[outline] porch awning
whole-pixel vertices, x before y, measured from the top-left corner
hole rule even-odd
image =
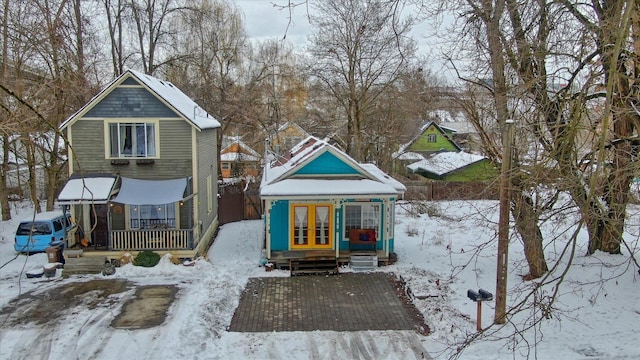
[[[58,196],[57,203],[61,205],[66,205],[86,203],[103,204],[107,203],[112,195],[117,191],[114,187],[116,183],[117,177],[113,176],[97,176],[93,177],[81,177],[69,179]]]
[[[134,179],[122,177],[122,181],[118,195],[111,201],[125,204],[134,205],[152,205],[173,203],[185,199],[184,195],[188,182],[188,178],[183,178],[167,180],[146,180]]]

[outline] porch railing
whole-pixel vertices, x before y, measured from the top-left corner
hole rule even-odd
[[[110,250],[130,250],[134,251],[147,250],[188,250],[193,249],[193,229],[150,229],[148,230],[112,230],[109,235],[110,241]]]

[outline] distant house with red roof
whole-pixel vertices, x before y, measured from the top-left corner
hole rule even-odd
[[[245,179],[258,177],[259,173],[261,157],[259,153],[243,142],[239,136],[225,136],[223,139],[222,149],[220,154],[221,174],[224,182],[233,181],[235,179]]]

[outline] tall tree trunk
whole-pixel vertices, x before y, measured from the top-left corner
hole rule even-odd
[[[498,122],[504,135],[506,122],[509,118],[507,83],[505,75],[505,62],[503,45],[501,41],[501,34],[500,23],[505,7],[505,1],[499,0],[494,3],[490,0],[482,0],[482,20],[486,28],[488,47],[493,84],[493,95]],[[517,186],[511,190],[511,201],[512,213],[516,221],[516,229],[522,238],[529,267],[529,274],[525,277],[530,279],[539,277],[548,270],[542,249],[542,234],[539,228],[537,213],[525,189]],[[518,162],[514,162],[512,171],[517,173]],[[528,197],[530,201],[525,201]]]
[[[598,223],[587,228],[598,231],[590,235],[589,252],[598,250],[619,255],[624,230],[626,210],[629,200],[628,192],[631,181],[635,175],[634,164],[637,160],[637,150],[631,139],[639,129],[640,115],[634,105],[638,103],[638,95],[637,84],[640,79],[640,74],[628,71],[628,57],[623,54],[637,12],[640,8],[640,0],[603,1],[602,7],[598,8],[599,28],[597,41],[601,55],[607,95],[604,116],[604,124],[611,126],[605,126],[605,131],[611,131],[613,135],[611,162],[614,168],[605,180],[602,193],[597,195],[604,200],[603,213],[594,219]],[[603,152],[607,146],[603,143],[606,139],[602,135],[599,150]],[[637,60],[633,60],[636,67]]]
[[[29,185],[30,197],[33,203],[36,212],[39,213],[43,210],[41,210],[40,200],[38,196],[37,180],[36,169],[36,162],[33,148],[34,146],[29,135],[30,134],[23,134],[22,139],[23,145],[25,149],[27,166],[29,175],[29,179],[28,183]]]
[[[0,204],[2,215],[2,220],[11,220],[11,210],[9,202],[7,184],[7,174],[9,169],[8,165],[9,161],[9,139],[8,132],[4,131],[2,135],[2,167],[0,170]],[[0,78],[5,85],[7,83],[8,73],[7,74],[8,68],[7,64],[8,60],[8,17],[10,0],[4,0],[3,8],[2,31],[2,60],[0,71],[1,71]],[[9,116],[8,112],[2,111],[2,114]]]
[[[9,137],[6,133],[2,135],[2,142],[3,140],[2,149],[3,156],[2,163],[2,168],[0,171],[0,200],[2,215],[2,220],[9,220],[12,218],[11,214],[11,210],[9,201],[7,183],[7,175],[9,168],[8,164],[9,160]]]
[[[548,270],[548,268],[544,254],[543,243],[543,235],[538,225],[539,219],[539,211],[535,207],[531,198],[524,189],[517,189],[517,185],[515,185],[513,200],[512,214],[514,217],[516,228],[523,242],[525,255],[529,269],[529,273],[523,276],[523,280],[530,280],[538,278],[545,274]]]

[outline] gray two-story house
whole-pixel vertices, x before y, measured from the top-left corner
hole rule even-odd
[[[217,181],[218,175],[217,132],[221,124],[171,83],[133,70],[128,70],[113,81],[84,106],[62,123],[59,128],[65,132],[68,140],[69,171],[70,177],[58,197],[58,203],[71,211],[79,227],[78,235],[69,240],[69,247],[78,242],[93,254],[114,258],[123,253],[151,250],[161,253],[169,252],[180,258],[193,258],[203,251],[218,225],[217,204]]]

